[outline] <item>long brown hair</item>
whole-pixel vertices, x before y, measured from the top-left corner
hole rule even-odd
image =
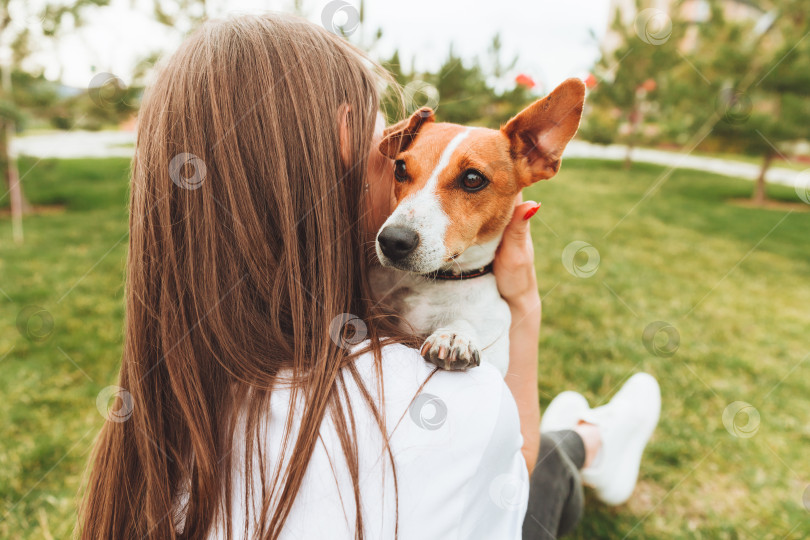
[[[142,106],[132,172],[129,251],[127,269],[125,340],[119,385],[130,401],[116,406],[132,409],[127,421],[106,421],[96,445],[80,514],[79,531],[82,538],[200,538],[218,523],[231,535],[231,454],[234,438],[246,439],[246,469],[251,470],[251,449],[281,370],[291,371],[296,382],[291,399],[303,398],[308,403],[288,452],[291,459],[285,473],[261,488],[262,512],[244,522],[256,524],[261,538],[278,538],[299,489],[326,413],[334,418],[354,483],[357,537],[363,537],[356,451],[340,397],[346,372],[359,381],[346,348],[335,338],[335,327],[350,313],[364,321],[376,359],[386,340],[408,341],[393,322],[376,311],[368,285],[368,253],[363,226],[367,211],[366,167],[384,74],[359,51],[339,37],[299,18],[277,15],[241,17],[206,23],[163,65]],[[348,103],[351,164],[341,162],[338,118]],[[385,429],[383,417],[366,392],[381,429]],[[288,431],[293,423],[292,408],[286,422]],[[188,497],[179,511],[181,492]]]

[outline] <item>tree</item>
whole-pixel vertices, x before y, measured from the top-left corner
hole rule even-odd
[[[623,20],[618,10],[611,26],[619,45],[611,50],[603,50],[601,58],[594,67],[594,72],[600,82],[590,92],[587,103],[590,110],[583,128],[584,137],[601,142],[622,142],[628,146],[625,167],[630,167],[632,151],[647,128],[664,131],[663,122],[669,115],[669,97],[678,94],[678,82],[685,68],[678,53],[678,40],[672,37],[682,35],[687,24],[672,13],[649,9],[643,10],[641,2],[636,1],[638,16],[629,24]]]
[[[478,62],[473,62],[467,67],[461,57],[456,55],[451,44],[447,57],[436,73],[426,74],[424,79],[432,85],[438,92],[439,99],[438,106],[443,121],[465,124],[479,121],[485,116],[484,109],[491,99],[493,92],[486,83],[486,77]]]
[[[208,15],[208,7],[207,0],[153,0],[153,12],[156,21],[169,27],[174,28],[185,34],[190,32],[205,21]]]
[[[505,62],[502,58],[500,37],[495,35],[484,62],[477,58],[467,62],[455,54],[453,47],[449,48],[448,55],[436,72],[417,73],[412,69],[404,70],[397,50],[389,59],[380,62],[392,74],[396,82],[404,88],[407,114],[426,104],[436,109],[442,121],[466,124],[471,123],[496,128],[525,107],[534,98],[527,86],[510,82],[504,87],[506,76],[517,64],[517,56]],[[383,102],[383,108],[390,122],[400,119],[402,112],[397,110],[397,97],[387,93]]]
[[[60,31],[67,20],[71,20],[74,27],[84,22],[82,16],[86,8],[107,5],[110,0],[73,0],[69,3],[46,3],[40,11],[35,11],[27,2],[16,0],[0,0],[0,47],[7,49],[8,61],[2,68],[2,92],[0,102],[0,171],[7,187],[11,205],[13,236],[16,242],[23,242],[22,214],[27,207],[18,170],[16,156],[10,152],[11,145],[21,114],[19,103],[20,99],[14,92],[12,73],[17,69],[21,69],[23,62],[32,52],[33,39],[58,39]]]
[[[710,83],[697,86],[704,91],[706,100],[714,99],[719,119],[711,135],[712,140],[726,150],[740,151],[762,157],[761,167],[752,196],[753,203],[761,205],[767,201],[766,182],[767,173],[775,159],[788,153],[786,147],[789,143],[810,138],[810,103],[807,99],[807,90],[810,86],[810,45],[805,38],[810,30],[810,0],[785,0],[771,5],[763,3],[764,12],[756,20],[726,21],[717,1],[712,4],[711,24],[701,29],[701,41],[693,59]]]
[[[384,96],[382,107],[389,123],[401,119],[403,113],[410,114],[422,106],[428,106],[439,111],[442,121],[465,123],[480,121],[485,114],[484,109],[494,94],[491,88],[487,86],[485,75],[477,62],[473,62],[471,66],[466,66],[460,57],[456,56],[451,45],[448,56],[436,72],[416,72],[412,66],[409,70],[403,69],[398,50],[390,58],[379,63],[393,75],[396,83],[403,88],[403,95],[399,96],[397,92],[387,92]],[[404,101],[405,111],[400,110],[400,96]]]
[[[514,71],[519,59],[518,54],[507,60],[503,59],[503,50],[500,35],[496,34],[493,38],[482,66],[490,84],[494,89],[489,104],[484,111],[488,126],[497,129],[538,97],[531,92],[537,83],[525,74],[520,74],[513,80],[509,81],[508,75]],[[508,80],[510,85],[505,88],[501,88]]]

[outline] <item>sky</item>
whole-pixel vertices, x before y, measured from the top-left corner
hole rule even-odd
[[[369,45],[378,28],[382,30],[382,38],[374,44],[370,54],[377,58],[387,58],[397,49],[406,68],[413,62],[417,70],[435,70],[447,56],[452,43],[455,53],[465,59],[484,58],[495,34],[499,32],[503,45],[502,59],[508,60],[518,55],[518,62],[509,79],[524,72],[547,89],[572,76],[584,77],[598,57],[598,42],[607,27],[608,0],[497,0],[493,1],[455,0],[366,0],[366,21],[349,36],[356,43]],[[56,43],[43,43],[31,63],[44,67],[47,77],[78,88],[86,87],[96,72],[112,73],[128,83],[136,61],[155,51],[170,52],[180,44],[185,28],[169,28],[152,21],[152,0],[111,0],[111,6],[88,11],[83,25],[76,29],[67,26],[63,37]],[[209,0],[209,16],[267,11],[289,11],[292,0]],[[308,19],[324,25],[324,14],[334,13],[334,18],[326,17],[326,25],[331,19],[340,24],[351,23],[352,8],[341,7],[337,2],[358,6],[359,0],[303,0],[303,10]],[[17,0],[19,9],[31,13],[46,0]]]

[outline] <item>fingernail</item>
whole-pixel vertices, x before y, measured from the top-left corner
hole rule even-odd
[[[539,209],[541,205],[541,203],[537,203],[535,207],[527,211],[523,218],[524,220],[528,220],[536,214]]]

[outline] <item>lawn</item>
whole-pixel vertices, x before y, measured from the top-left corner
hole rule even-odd
[[[752,183],[691,171],[668,172],[657,166],[637,165],[625,172],[617,162],[565,161],[558,177],[530,188],[525,196],[544,202],[533,224],[540,289],[544,299],[540,387],[543,405],[563,389],[578,389],[596,404],[605,402],[629,375],[642,369],[656,375],[663,389],[663,417],[645,458],[637,492],[627,505],[609,509],[590,497],[578,538],[804,538],[810,536],[809,490],[810,400],[810,212],[745,209],[725,201],[750,194]],[[27,218],[25,246],[12,245],[7,214],[0,208],[0,484],[0,538],[69,538],[75,521],[76,496],[91,445],[103,421],[95,400],[102,388],[115,383],[120,358],[126,237],[127,160],[25,160],[21,167],[28,196],[35,205],[60,205],[54,211]],[[790,188],[772,187],[771,197],[799,201]],[[569,256],[571,242],[590,243]]]

